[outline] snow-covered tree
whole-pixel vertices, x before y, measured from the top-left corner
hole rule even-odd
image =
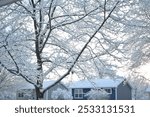
[[[103,89],[92,89],[84,95],[86,96],[84,97],[87,97],[87,99],[92,100],[105,100],[109,99],[109,94]]]
[[[73,98],[71,92],[69,90],[65,90],[63,89],[57,88],[55,92],[54,90],[51,95],[51,98],[54,100],[72,100]]]
[[[130,68],[138,68],[143,65],[148,63],[150,59],[150,47],[149,49],[150,43],[150,37],[149,33],[150,23],[150,8],[149,10],[150,2],[147,0],[134,0],[136,1],[132,1],[132,3],[133,5],[129,8],[128,13],[122,22],[123,23],[125,27],[124,26],[124,31],[127,35],[127,39],[125,42],[124,49],[125,47],[125,52],[129,52],[128,53],[127,57],[130,57]]]
[[[150,80],[145,78],[146,77],[139,75],[141,74],[134,71],[132,71],[130,73],[129,72],[128,81],[132,87],[132,96],[134,100],[146,99],[147,97],[146,93],[145,92],[149,82],[150,82]]]
[[[43,98],[43,94],[50,88],[52,87],[70,74],[70,72],[76,73],[80,77],[88,77],[108,75],[114,75],[114,68],[116,68],[116,62],[120,60],[121,53],[120,49],[122,45],[122,40],[119,33],[120,29],[120,25],[115,21],[124,16],[125,13],[123,7],[127,4],[131,4],[127,1],[117,0],[108,1],[110,0],[42,0],[24,0],[14,5],[8,7],[4,7],[6,12],[2,12],[2,16],[6,17],[5,20],[0,20],[4,25],[1,26],[1,35],[2,39],[0,47],[2,52],[8,55],[4,55],[9,59],[5,59],[5,57],[1,57],[0,63],[3,68],[14,74],[23,78],[28,82],[34,85],[36,90],[37,99]],[[43,81],[46,78],[52,78],[56,80],[56,82],[45,89],[42,89]]]
[[[150,10],[149,8],[150,4],[149,0],[132,0],[132,5],[125,10],[127,10],[127,14],[120,22],[123,26],[123,31],[125,35],[124,37],[125,37],[124,45],[122,50],[124,53],[125,56],[126,54],[125,61],[126,61],[124,65],[126,69],[126,71],[129,71],[128,75],[129,79],[129,83],[130,82],[133,89],[133,99],[144,99],[146,98],[145,94],[145,90],[147,86],[149,81],[148,82],[149,77],[145,76],[139,72],[143,71],[141,69],[143,65],[149,64],[150,52],[150,35],[149,31],[150,27],[150,16],[149,12]]]

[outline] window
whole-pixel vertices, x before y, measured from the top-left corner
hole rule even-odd
[[[18,97],[24,97],[24,93],[18,93]]]
[[[112,94],[112,89],[110,88],[108,88],[104,90],[109,94]]]
[[[83,89],[74,89],[74,98],[77,99],[83,99],[83,94],[84,96],[83,92]]]

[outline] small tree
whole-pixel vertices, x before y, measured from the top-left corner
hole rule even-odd
[[[98,89],[93,89],[91,90],[87,93],[86,93],[85,97],[86,95],[87,99],[92,100],[105,100],[109,98],[109,96],[107,92],[105,90],[101,89],[100,90]]]
[[[52,92],[52,97],[51,95],[52,99],[57,100],[72,100],[73,98],[70,91],[66,90],[65,90],[58,88],[57,90]]]

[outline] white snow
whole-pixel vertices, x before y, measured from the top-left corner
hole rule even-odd
[[[116,87],[122,82],[123,82],[124,79],[91,79],[89,80],[85,80],[77,81],[71,84],[70,87],[71,88],[105,88]]]
[[[47,79],[43,81],[43,87],[44,89],[53,84],[53,83],[56,81]],[[35,88],[32,84],[26,83],[22,86],[21,85],[21,89],[34,89]]]
[[[52,97],[51,95],[52,99],[57,100],[65,100],[63,99],[68,100],[72,100],[73,98],[71,92],[67,90],[62,90],[64,89],[56,88],[58,89],[52,92]]]
[[[87,96],[88,100],[101,100],[108,99],[109,98],[109,94],[104,90],[98,90],[92,89],[92,90],[86,93],[85,96],[86,98]]]

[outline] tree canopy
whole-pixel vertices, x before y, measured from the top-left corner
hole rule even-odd
[[[1,25],[0,26],[0,66],[13,74],[25,80],[29,83],[33,84],[36,90],[37,99],[42,98],[45,91],[52,87],[63,79],[68,77],[70,73],[74,73],[80,78],[86,78],[101,77],[109,75],[116,75],[116,71],[122,66],[134,68],[149,60],[149,32],[148,34],[149,26],[149,13],[147,7],[143,6],[148,0],[137,1],[139,0],[67,0],[23,0],[11,5],[0,8],[0,12],[1,16],[0,21]],[[45,89],[42,88],[43,82],[45,78],[54,79],[57,81]],[[124,65],[129,62],[130,66],[126,66]]]

